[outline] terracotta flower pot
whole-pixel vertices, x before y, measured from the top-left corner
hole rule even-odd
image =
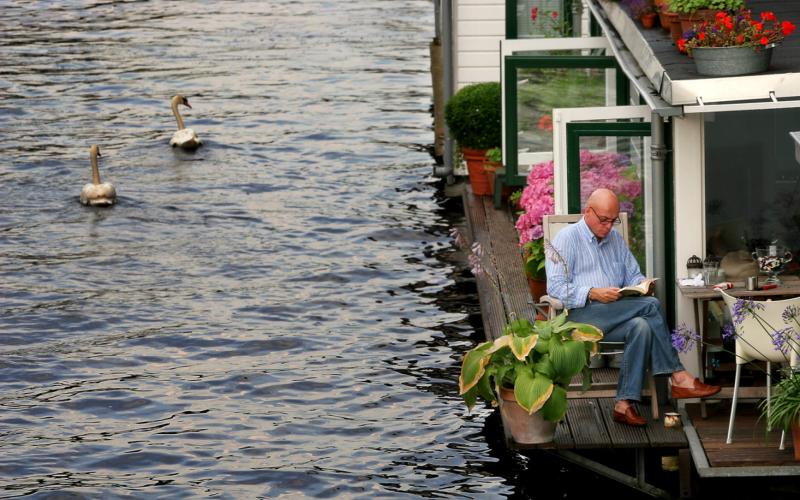
[[[500,408],[506,428],[516,443],[523,444],[537,444],[551,442],[553,441],[557,423],[545,420],[542,416],[540,411],[529,415],[527,411],[518,404],[514,395],[513,389],[501,388]]]
[[[484,169],[486,173],[489,186],[490,195],[494,195],[495,187],[495,171],[503,166],[499,163],[487,160],[484,160]]]
[[[540,300],[541,296],[546,294],[547,282],[546,280],[536,279],[527,277],[529,288],[534,303],[536,303]]]
[[[796,423],[792,425],[791,430],[793,441],[793,446],[794,458],[796,461],[800,461],[800,424]]]
[[[490,195],[494,192],[490,188],[487,174],[484,168],[484,162],[486,150],[482,150],[467,148],[462,148],[462,153],[466,162],[473,193],[477,196],[483,196]]]
[[[640,19],[644,28],[647,29],[651,29],[655,26],[655,22],[657,14],[653,12],[647,13],[642,15]]]
[[[670,27],[670,33],[673,40],[675,42],[681,38],[682,34],[680,21],[678,13],[672,12],[668,12],[667,15],[669,19]]]
[[[658,11],[659,21],[660,25],[663,30],[669,32],[670,30],[670,19],[667,11],[662,9]]]

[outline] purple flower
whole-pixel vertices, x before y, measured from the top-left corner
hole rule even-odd
[[[701,341],[699,334],[683,323],[672,331],[672,345],[679,353],[685,353],[693,349],[695,344]]]
[[[792,305],[790,305],[783,311],[782,316],[784,323],[788,324],[792,321],[798,322],[798,318],[800,317],[800,307]]]
[[[775,349],[779,351],[785,355],[789,353],[788,352],[790,347],[790,341],[793,337],[794,332],[793,328],[789,327],[784,329],[776,331],[771,335],[772,339],[772,343]]]
[[[740,298],[735,301],[732,313],[733,321],[735,325],[741,325],[748,315],[755,317],[757,313],[756,310],[762,310],[765,308],[764,304],[750,300]]]
[[[736,335],[734,326],[732,324],[728,323],[722,329],[722,335],[723,341],[728,340],[728,339],[734,337],[735,339],[735,335]]]

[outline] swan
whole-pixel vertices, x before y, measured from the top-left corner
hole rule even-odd
[[[177,122],[178,129],[174,134],[169,144],[174,147],[179,147],[192,150],[200,146],[202,142],[195,132],[190,128],[185,128],[183,120],[178,110],[178,105],[181,104],[186,106],[191,109],[190,105],[187,98],[181,95],[175,95],[172,99],[172,110]]]
[[[116,190],[112,183],[101,183],[100,178],[97,158],[101,156],[99,146],[93,144],[90,148],[90,156],[92,167],[92,183],[87,183],[83,188],[80,195],[80,202],[85,205],[98,206],[109,206],[114,204],[116,200]]]

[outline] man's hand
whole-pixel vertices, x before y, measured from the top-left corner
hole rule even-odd
[[[619,293],[620,289],[615,287],[607,288],[596,288],[592,287],[589,292],[589,298],[593,301],[604,303],[608,303],[616,301],[621,297]]]

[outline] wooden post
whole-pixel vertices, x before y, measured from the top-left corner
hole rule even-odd
[[[434,156],[437,163],[442,163],[444,154],[445,131],[444,116],[444,109],[445,103],[443,102],[444,94],[442,55],[442,46],[439,38],[435,37],[430,44],[430,53],[433,96],[434,126]]]

